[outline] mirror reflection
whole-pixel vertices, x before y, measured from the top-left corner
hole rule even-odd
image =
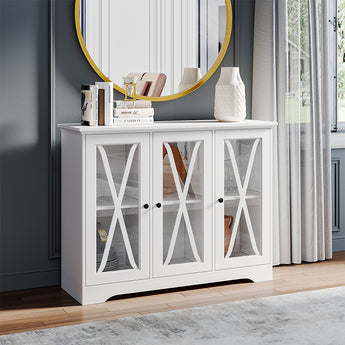
[[[137,94],[151,97],[168,96],[188,89],[196,84],[209,70],[215,62],[222,47],[226,33],[227,13],[225,0],[127,0],[123,1],[113,0],[79,0],[79,19],[81,33],[87,50],[93,61],[102,72],[106,76],[118,86],[123,87],[123,76],[134,76],[138,77],[137,88]]]

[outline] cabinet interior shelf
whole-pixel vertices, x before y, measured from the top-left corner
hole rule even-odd
[[[239,196],[238,190],[233,190],[229,192],[225,192],[224,200],[226,201],[235,200],[239,200],[240,198],[240,194]],[[245,197],[247,199],[256,199],[261,198],[261,193],[257,191],[248,189],[248,190]]]
[[[131,271],[133,268],[131,266],[124,264],[122,264],[117,267],[117,268],[113,270],[109,270],[105,269],[101,272],[97,272],[96,274],[98,275],[109,274],[109,275],[113,274],[114,271]]]
[[[191,263],[191,264],[195,264],[195,261],[192,260],[188,258],[184,257],[179,257],[181,258],[172,258],[169,264],[170,265],[186,264]]]
[[[163,201],[163,205],[167,206],[170,205],[179,205],[181,202],[177,193],[176,192],[169,194],[165,194],[164,197]],[[189,193],[185,202],[187,204],[193,204],[202,202],[203,200],[202,196],[193,193]]]
[[[231,255],[230,258],[227,259],[227,260],[231,259],[230,260],[237,257],[257,257],[259,256],[253,253],[249,251],[251,250],[246,251],[242,250],[234,250]]]
[[[102,196],[104,197],[98,197],[97,199],[97,203],[96,210],[98,211],[109,210],[113,210],[115,207],[112,199],[109,195],[109,197]],[[135,198],[125,195],[122,202],[121,207],[123,209],[125,209],[138,208],[139,206],[138,200]]]

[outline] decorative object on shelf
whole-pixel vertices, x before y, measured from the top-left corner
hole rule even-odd
[[[215,99],[214,116],[217,120],[222,121],[234,122],[243,121],[246,117],[246,110],[245,87],[243,82],[240,76],[239,67],[222,67],[220,77],[216,85],[215,92]]]
[[[167,149],[163,145],[163,194],[168,194],[172,193],[176,191],[176,187],[171,167],[171,163],[168,156]],[[179,176],[180,182],[184,182],[187,176],[186,161],[185,157],[182,154],[177,147],[170,144],[167,144],[170,146],[174,159],[177,171]]]
[[[166,83],[167,78],[164,73],[153,73],[145,72],[143,73],[128,73],[126,78],[137,78],[136,89],[136,94],[141,96],[154,97],[160,97]]]
[[[226,256],[229,246],[231,237],[232,235],[233,220],[234,220],[233,216],[229,215],[224,215],[224,257]]]
[[[121,101],[115,101],[113,111],[113,123],[117,125],[118,124],[152,124],[154,121],[154,109],[153,109],[150,101],[136,100],[125,100]]]
[[[108,239],[108,234],[106,230],[101,227],[101,223],[97,221],[97,246],[96,269],[98,270],[101,264],[106,244],[106,243]],[[109,253],[105,267],[102,272],[117,270],[119,266],[119,259],[116,253],[116,252],[115,248],[111,247],[110,248]]]
[[[98,99],[98,125],[112,126],[113,124],[113,83],[111,82],[97,82],[95,83],[98,87],[99,92]]]
[[[136,100],[136,82],[138,78],[135,76],[128,76],[123,78],[125,87],[126,87],[125,100],[115,100],[113,104],[113,123],[117,125],[120,124],[140,124],[138,125],[147,124],[153,124],[154,110],[151,101],[143,100]],[[129,99],[128,97],[133,97],[133,99]]]
[[[237,186],[236,181],[233,170],[231,159],[229,158],[230,159],[225,159],[224,166],[224,189],[226,193],[234,193],[238,190]]]
[[[119,267],[119,259],[114,248],[112,247],[110,247],[108,258],[105,266],[102,272],[106,272],[113,271],[117,270]],[[96,266],[97,272],[102,262],[102,260],[104,251],[104,247],[101,247],[102,248],[97,248]],[[103,248],[103,252],[101,249]]]
[[[201,78],[202,77],[201,74],[200,68],[184,68],[184,72],[179,85],[179,92],[181,92],[190,88],[194,86]]]
[[[147,100],[138,100],[134,101],[128,100],[127,101],[121,100],[120,101],[116,100],[115,102],[114,100],[114,108],[121,109],[133,109],[144,108],[144,109],[148,108],[152,108],[152,102]]]
[[[81,120],[82,124],[92,126],[113,126],[113,82],[96,82],[95,85],[81,85]]]
[[[107,231],[106,233],[105,229],[99,229],[97,230],[101,240],[101,242],[106,242],[107,240]]]
[[[128,100],[128,97],[131,97],[135,102],[136,98],[136,86],[138,79],[137,77],[131,76],[125,76],[127,77],[123,77],[123,80],[125,88],[125,100]]]
[[[98,85],[81,85],[81,122],[86,125],[93,126],[98,126]]]

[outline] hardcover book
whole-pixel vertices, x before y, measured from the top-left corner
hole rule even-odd
[[[129,118],[144,117],[150,117],[154,116],[154,109],[152,108],[142,108],[124,109],[120,109],[114,108],[114,117],[125,117]]]
[[[116,117],[118,118],[114,118],[114,126],[116,123],[116,125],[120,124],[133,125],[152,124],[154,123],[153,117],[145,117],[139,118],[141,117],[135,118],[120,118]]]
[[[104,93],[104,89],[99,89],[98,92],[98,125],[100,126],[104,126],[105,122],[105,104]]]
[[[115,101],[114,102],[114,107],[118,109],[124,109],[143,108],[151,108],[152,106],[152,102],[147,100],[137,100],[133,101],[129,100],[117,100]]]
[[[81,119],[82,123],[91,126],[98,126],[98,85],[81,85]]]
[[[107,126],[112,126],[113,124],[113,83],[111,82],[98,82],[94,83],[99,87],[99,90],[104,90],[104,125]]]

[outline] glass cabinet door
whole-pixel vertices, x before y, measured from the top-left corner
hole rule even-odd
[[[216,262],[217,268],[226,268],[233,266],[245,266],[252,263],[257,263],[261,260],[268,260],[267,249],[267,243],[264,244],[263,226],[267,226],[266,219],[264,224],[263,214],[268,211],[265,199],[267,199],[267,191],[269,187],[263,172],[271,168],[264,166],[263,153],[263,137],[228,138],[222,133],[217,133],[217,166],[218,175],[216,181],[217,200],[216,207]]]
[[[186,134],[180,133],[154,134],[154,171],[153,175],[154,201],[153,209],[154,225],[154,276],[160,276],[210,270],[212,265],[211,258],[212,228],[211,217],[211,194],[212,188],[211,175],[212,171],[211,138],[211,133]]]
[[[148,264],[149,216],[148,167],[148,139],[145,135],[139,142],[127,135],[124,137],[116,135],[116,141],[112,138],[90,138],[88,142],[87,160],[88,164],[87,168],[86,189],[88,194],[87,199],[90,203],[86,210],[87,228],[87,263],[87,279],[90,284],[143,278],[148,276],[149,269]]]

